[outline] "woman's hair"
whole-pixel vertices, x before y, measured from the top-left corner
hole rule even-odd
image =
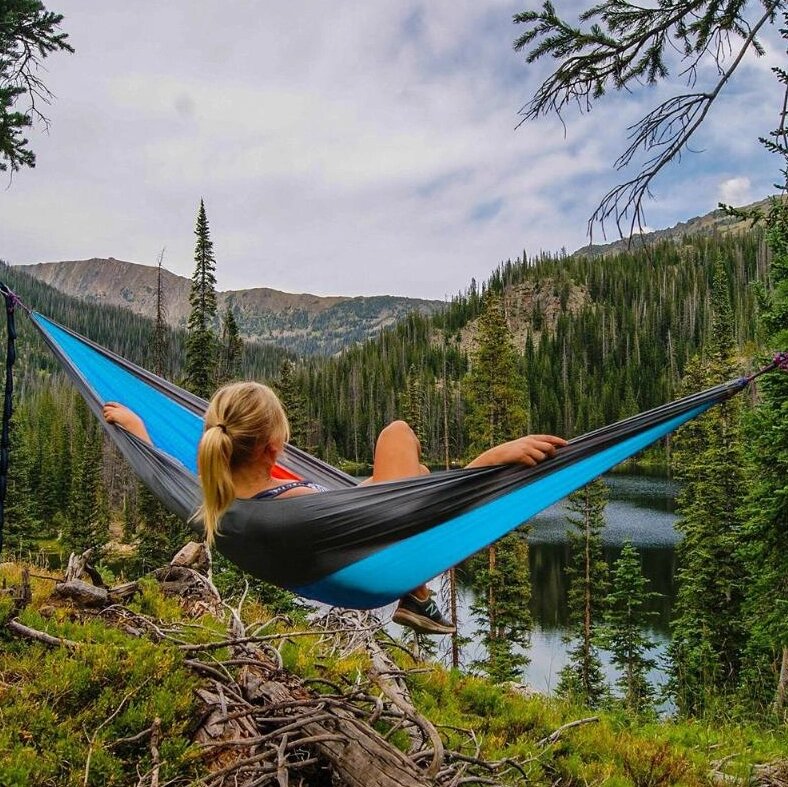
[[[203,494],[203,503],[193,517],[203,522],[207,543],[212,546],[220,519],[235,498],[232,471],[246,466],[254,460],[259,449],[274,441],[286,442],[289,438],[289,424],[282,405],[274,392],[267,386],[254,382],[239,382],[224,386],[215,393],[206,411],[204,432],[198,447],[197,463]]]

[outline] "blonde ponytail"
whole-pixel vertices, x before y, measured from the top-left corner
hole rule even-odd
[[[217,425],[206,429],[200,441],[198,449],[198,471],[203,492],[203,502],[195,516],[203,522],[207,544],[213,546],[220,517],[230,505],[235,497],[231,471],[232,441],[226,431]]]
[[[220,519],[235,499],[233,471],[244,468],[256,460],[259,454],[259,449],[274,441],[284,443],[289,439],[289,425],[283,408],[275,393],[265,385],[253,382],[232,383],[218,390],[210,402],[205,418],[205,430],[198,446],[197,464],[204,501],[193,517],[202,521],[207,542],[212,545],[218,532]]]

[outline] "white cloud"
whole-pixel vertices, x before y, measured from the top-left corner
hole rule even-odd
[[[749,177],[743,176],[729,178],[721,182],[719,186],[719,201],[736,207],[740,207],[750,202],[754,201],[751,190],[751,182]]]
[[[584,244],[587,219],[601,196],[622,177],[611,166],[626,144],[626,127],[674,87],[606,96],[589,116],[568,116],[566,135],[557,119],[544,119],[516,130],[517,112],[547,66],[526,67],[510,46],[518,30],[510,23],[522,0],[372,3],[281,3],[208,0],[93,4],[61,0],[59,7],[78,53],[48,59],[50,83],[56,94],[50,134],[32,135],[39,166],[16,176],[12,188],[0,194],[0,255],[14,263],[108,255],[153,264],[159,248],[168,246],[167,266],[184,275],[191,275],[194,219],[199,198],[205,196],[222,288],[269,286],[292,291],[353,294],[387,292],[440,298],[485,277],[502,258]],[[696,147],[707,150],[667,169],[653,188],[658,198],[647,211],[650,226],[663,226],[713,208],[719,180],[735,181],[745,171],[756,194],[769,186],[772,166],[753,140],[763,132],[760,107],[773,104],[772,79],[760,62],[744,78],[754,89],[733,94],[712,113]]]

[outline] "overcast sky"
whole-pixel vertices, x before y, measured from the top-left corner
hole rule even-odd
[[[554,118],[516,128],[518,109],[536,89],[545,67],[527,66],[511,47],[518,30],[511,17],[535,0],[440,0],[299,2],[186,0],[47,0],[47,6],[60,12],[76,54],[50,57],[46,80],[55,93],[49,133],[31,132],[37,167],[17,173],[0,193],[0,259],[22,263],[109,256],[150,265],[166,245],[165,268],[189,277],[193,269],[193,228],[200,197],[204,198],[214,243],[219,289],[264,287],[326,295],[397,294],[441,299],[485,278],[500,261],[545,250],[574,249],[586,243],[586,221],[602,195],[618,180],[612,164],[625,145],[626,125],[679,86],[606,97],[589,116],[569,115],[566,136]],[[711,112],[707,125],[679,166],[672,166],[658,182],[646,216],[650,227],[662,227],[713,210],[720,199],[741,204],[767,195],[779,166],[755,141],[775,126],[781,91],[769,68],[785,60],[784,47],[772,39],[768,57],[748,60]],[[572,14],[578,3],[554,0],[559,12]]]

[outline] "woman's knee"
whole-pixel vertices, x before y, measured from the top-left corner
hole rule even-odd
[[[409,424],[403,420],[395,420],[382,429],[378,438],[406,440],[418,443],[418,439],[415,433]]]
[[[403,419],[388,424],[380,433],[376,445],[373,470],[373,482],[403,478],[412,477],[422,474],[419,460],[420,448],[419,440],[409,425]]]

